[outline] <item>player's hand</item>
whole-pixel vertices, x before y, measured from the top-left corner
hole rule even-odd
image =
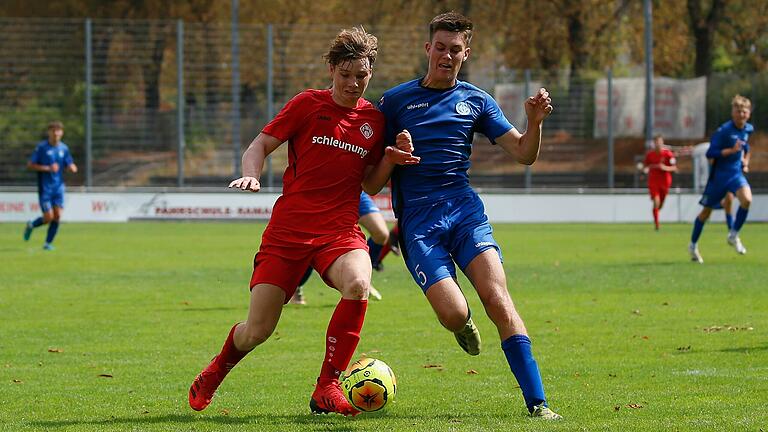
[[[743,165],[742,168],[743,173],[749,173],[749,166],[747,165]]]
[[[258,192],[260,189],[260,184],[259,180],[254,177],[245,176],[231,182],[229,185],[229,188],[238,188],[244,191]]]
[[[743,141],[739,140],[737,140],[733,147],[734,154],[735,153],[741,151],[743,147]]]
[[[387,146],[385,149],[385,156],[389,162],[394,164],[401,165],[414,165],[420,163],[420,157],[414,156],[411,152],[407,152],[395,147],[391,146]]]
[[[413,141],[409,132],[405,129],[396,136],[396,142],[395,146],[389,146],[385,148],[385,156],[390,163],[401,165],[409,165],[418,164],[420,161],[420,157],[415,156],[412,154],[414,150]]]
[[[53,173],[55,173],[59,171],[59,167],[58,163],[54,162],[49,167],[49,171]]]
[[[527,98],[524,105],[526,114],[529,122],[536,123],[540,123],[552,112],[554,108],[551,104],[551,100],[549,92],[544,88],[540,88],[538,92],[533,96]]]
[[[414,150],[413,141],[411,136],[408,130],[405,129],[399,133],[396,138],[396,145],[397,149],[401,150],[408,153],[412,153]]]

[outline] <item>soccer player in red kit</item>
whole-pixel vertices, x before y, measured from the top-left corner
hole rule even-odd
[[[372,270],[365,237],[357,224],[361,189],[374,195],[385,185],[395,164],[417,163],[408,135],[401,134],[394,147],[383,148],[384,117],[372,104],[362,98],[371,76],[377,52],[377,38],[363,30],[356,28],[339,32],[325,56],[333,82],[332,88],[324,90],[307,90],[294,97],[251,143],[242,158],[243,177],[232,181],[228,187],[254,192],[260,191],[260,178],[264,158],[287,140],[289,163],[283,177],[283,193],[274,206],[271,219],[263,234],[260,248],[254,259],[249,310],[246,321],[233,326],[220,352],[195,379],[189,391],[189,405],[198,412],[209,405],[216,389],[230,370],[250,351],[267,340],[276,327],[283,307],[291,297],[306,267],[312,266],[329,286],[338,290],[342,296],[327,327],[325,356],[310,404],[313,414],[334,412],[346,415],[359,414],[345,399],[339,386],[338,376],[347,368],[359,340],[366,310]]]
[[[653,214],[655,229],[659,230],[659,212],[663,205],[672,183],[672,173],[677,171],[675,154],[669,149],[664,147],[664,138],[660,135],[654,136],[654,148],[646,154],[643,164],[644,168],[643,170],[648,176],[648,187],[651,198],[653,202]]]

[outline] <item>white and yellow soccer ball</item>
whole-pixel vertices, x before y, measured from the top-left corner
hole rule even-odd
[[[340,383],[346,399],[357,409],[364,412],[372,412],[382,410],[396,395],[396,378],[391,368],[381,360],[370,358],[363,358],[351,364]]]

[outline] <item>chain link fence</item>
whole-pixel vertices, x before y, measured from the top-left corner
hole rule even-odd
[[[327,88],[331,82],[323,56],[340,25],[241,25],[235,29],[223,23],[185,23],[169,20],[0,19],[0,186],[34,186],[36,177],[24,167],[36,142],[45,138],[45,125],[54,118],[65,122],[65,141],[70,147],[81,172],[67,178],[70,185],[92,187],[220,187],[239,174],[241,152],[269,119],[295,94],[307,88]],[[529,95],[541,84],[549,88],[557,110],[546,120],[540,159],[533,167],[520,166],[481,136],[476,137],[471,177],[476,188],[590,189],[643,187],[643,180],[635,168],[637,158],[645,152],[646,144],[643,138],[595,138],[595,83],[607,73],[590,73],[576,79],[563,72],[519,71],[496,66],[497,59],[474,54],[463,72],[465,78],[492,93],[498,84],[524,85]],[[768,189],[768,160],[763,151],[768,124],[763,101],[768,102],[768,77],[717,75],[707,78],[706,131],[708,135],[730,116],[730,99],[736,92],[752,98],[754,105],[752,122],[758,131],[751,141],[753,152],[750,179],[754,189]],[[379,57],[366,97],[376,102],[385,89],[423,74],[427,65],[422,43],[426,36],[421,27],[365,27],[379,38]],[[287,146],[282,146],[270,156],[262,181],[266,186],[279,187],[287,158]],[[692,188],[691,158],[682,157],[673,187]],[[709,138],[667,141],[670,145],[693,145]],[[526,126],[510,118],[519,128]]]

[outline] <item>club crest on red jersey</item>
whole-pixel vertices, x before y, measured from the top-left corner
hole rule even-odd
[[[363,135],[366,139],[370,139],[373,135],[373,130],[371,126],[366,122],[360,128],[360,130]]]

